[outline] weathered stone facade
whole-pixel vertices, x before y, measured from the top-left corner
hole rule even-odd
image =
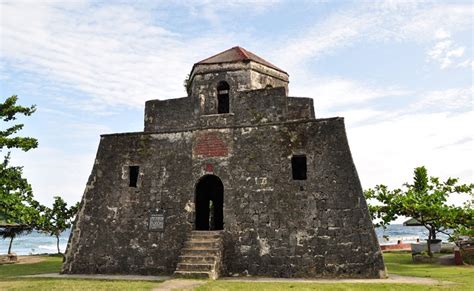
[[[333,276],[378,278],[384,274],[384,264],[349,148],[343,118],[315,119],[312,99],[288,97],[288,74],[250,53],[237,47],[196,64],[191,72],[189,96],[177,99],[147,101],[145,108],[145,132],[102,135],[96,159],[69,242],[62,273],[109,273],[172,274],[176,267],[181,249],[189,233],[196,229],[223,229],[224,247],[224,274],[246,274],[282,277],[308,277]],[[199,197],[206,189],[215,196],[197,204]],[[220,103],[227,101],[228,113],[218,114]],[[304,167],[292,163],[294,157],[303,157]],[[223,81],[229,89],[216,90]],[[211,185],[213,180],[221,181],[221,186]],[[135,178],[130,171],[138,171]]]

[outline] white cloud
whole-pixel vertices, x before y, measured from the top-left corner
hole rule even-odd
[[[54,195],[63,197],[68,204],[71,204],[80,201],[95,158],[95,152],[79,153],[72,154],[57,148],[40,147],[27,153],[15,153],[12,157],[12,164],[24,165],[23,171],[34,191],[35,198],[42,203],[48,205],[52,204]]]
[[[203,19],[216,26],[220,25],[228,17],[230,13],[237,13],[241,10],[245,11],[244,14],[259,14],[265,11],[274,5],[280,2],[279,0],[243,0],[225,1],[221,1],[217,4],[215,1],[209,0],[202,0],[198,1],[193,0],[189,1],[182,3],[188,9],[191,16],[198,18]]]
[[[460,68],[468,68],[470,67],[473,71],[474,69],[474,61],[470,59],[467,59],[457,64],[457,67]]]
[[[294,36],[285,36],[286,41],[282,47],[274,52],[274,58],[280,58],[283,67],[296,71],[301,69],[308,60],[316,59],[328,54],[333,54],[336,50],[344,47],[351,46],[360,41],[368,42],[405,41],[424,43],[439,40],[449,39],[452,32],[468,31],[472,28],[474,15],[471,4],[439,4],[402,1],[404,2],[383,1],[375,3],[367,3],[341,11],[337,11]],[[449,64],[450,58],[456,57],[464,52],[459,45],[446,52]]]
[[[430,175],[445,177],[460,177],[464,183],[472,181],[472,163],[473,151],[472,132],[467,125],[473,123],[473,113],[470,111],[454,115],[447,113],[406,114],[399,117],[374,124],[353,127],[348,119],[348,134],[354,159],[364,187],[372,187],[377,184],[387,184],[391,187],[400,187],[405,181],[411,181],[412,169],[423,164],[431,171]]]
[[[93,103],[111,106],[121,105],[142,107],[145,100],[154,99],[163,99],[185,95],[182,82],[195,60],[211,51],[217,46],[230,42],[225,36],[218,39],[201,36],[189,40],[182,36],[158,26],[151,21],[152,14],[148,11],[125,5],[110,5],[95,7],[84,4],[80,7],[50,3],[31,4],[27,2],[1,3],[2,25],[0,36],[2,44],[2,58],[15,68],[37,73],[54,81],[57,86],[65,86],[75,88],[92,97],[79,100],[69,99],[69,103]],[[84,108],[94,110],[94,106]],[[23,24],[28,18],[28,25]],[[189,47],[196,48],[189,51]]]
[[[325,77],[319,76],[297,75],[295,83],[297,84],[296,88],[292,87],[292,95],[299,96],[312,96],[315,100],[314,102],[318,116],[325,116],[329,113],[334,113],[340,107],[358,105],[379,99],[386,98],[392,98],[409,94],[412,92],[395,86],[383,87],[364,81],[350,79],[339,77]]]
[[[399,26],[397,30],[401,36],[417,41],[429,41],[433,39],[433,37],[445,37],[450,32],[471,30],[472,24],[473,11],[470,3],[460,4],[462,3],[433,3],[427,2],[425,3],[419,3],[415,9],[410,9],[405,11],[406,17],[399,17],[401,21],[397,23]]]
[[[356,40],[360,38],[362,33],[369,28],[377,25],[380,19],[373,15],[364,15],[362,16],[350,11],[345,13],[341,12],[330,16],[322,21],[305,30],[299,35],[293,36],[288,38],[281,48],[273,52],[274,58],[279,60],[280,65],[290,71],[296,71],[300,69],[303,62],[309,59],[318,58],[325,55],[334,53],[334,50],[341,47],[349,46]]]
[[[423,110],[424,111],[449,112],[472,110],[472,99],[474,95],[474,86],[463,88],[453,88],[442,90],[436,90],[424,93],[419,93],[420,97],[418,101],[410,105],[408,109],[410,112]]]
[[[435,35],[434,34],[435,39],[443,39],[450,38],[451,36],[451,34],[444,29],[443,28],[439,28],[441,29],[436,30]]]
[[[465,51],[465,47],[455,45],[451,39],[444,39],[434,45],[427,53],[429,59],[436,62],[440,64],[440,69],[447,69],[445,68],[460,66],[458,65],[462,63],[454,64],[463,56]]]
[[[211,32],[190,38],[160,26],[153,21],[153,13],[140,5],[111,4],[93,5],[86,1],[65,5],[61,2],[35,2],[2,2],[2,26],[0,33],[2,44],[2,59],[6,59],[10,65],[18,69],[38,73],[54,81],[56,87],[71,87],[85,94],[81,99],[66,98],[61,101],[73,107],[106,113],[113,110],[113,106],[127,106],[142,107],[145,100],[158,98],[163,99],[185,95],[182,82],[194,62],[235,42],[232,33],[220,33],[218,38]],[[383,2],[335,12],[294,36],[288,37],[279,49],[268,49],[266,44],[257,45],[269,52],[270,59],[278,59],[278,65],[290,71],[297,78],[304,77],[306,60],[334,53],[338,48],[352,45],[358,40],[423,39],[428,35],[444,42],[449,41],[450,32],[466,29],[472,15],[467,5],[422,5],[418,3],[405,3],[401,5],[391,2]],[[260,13],[278,2],[272,1],[242,1],[216,4],[209,1],[200,2],[192,1],[181,4],[197,17],[206,11],[219,18],[238,8],[248,11],[250,6],[256,8]],[[444,47],[440,44],[430,51],[431,59],[441,62],[442,67],[467,67],[472,65],[469,60],[454,62],[464,54],[464,48],[460,46]],[[373,93],[360,91],[353,96],[357,99]],[[318,89],[323,92],[327,90],[324,86]],[[23,25],[26,18],[30,25]],[[339,82],[345,88],[350,85]],[[293,87],[300,92],[304,90]]]

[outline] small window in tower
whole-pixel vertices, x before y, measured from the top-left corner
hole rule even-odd
[[[139,166],[129,166],[129,187],[137,187],[138,178],[139,174]]]
[[[223,81],[218,84],[217,88],[218,114],[227,113],[229,113],[229,90],[230,88],[228,83],[224,81]]]
[[[293,180],[306,180],[307,178],[307,160],[305,155],[294,155],[291,160],[292,168],[292,172]]]

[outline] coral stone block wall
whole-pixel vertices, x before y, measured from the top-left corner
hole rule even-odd
[[[116,273],[171,274],[175,269],[180,250],[189,232],[194,229],[195,209],[194,186],[202,176],[209,174],[217,175],[224,183],[224,224],[225,252],[224,263],[226,274],[247,274],[286,277],[346,276],[351,277],[379,277],[384,268],[383,261],[370,219],[346,138],[343,118],[298,121],[276,125],[235,127],[230,129],[208,129],[156,134],[148,133],[108,135],[102,138],[97,157],[71,238],[66,262],[63,268],[63,273]],[[307,179],[302,181],[292,180],[291,159],[292,154],[305,154],[308,162]],[[150,214],[155,209],[164,210],[164,231],[158,232],[148,230]],[[140,165],[139,187],[129,188],[125,171],[128,165]]]

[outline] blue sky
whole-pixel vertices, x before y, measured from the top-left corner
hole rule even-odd
[[[14,152],[13,162],[24,166],[25,175],[33,185],[36,197],[48,205],[58,193],[71,203],[81,198],[96,152],[100,134],[143,130],[144,101],[151,99],[165,99],[186,96],[182,82],[194,63],[216,53],[237,45],[244,47],[287,71],[290,76],[290,95],[314,97],[316,117],[345,116],[350,145],[363,187],[367,188],[383,182],[394,188],[411,178],[413,167],[426,164],[431,175],[460,177],[463,182],[473,182],[472,104],[473,90],[473,4],[469,1],[157,1],[0,1],[0,92],[2,99],[17,93],[22,104],[37,104],[38,110],[33,116],[23,120],[26,125],[23,133],[39,138],[39,148],[27,153]]]

